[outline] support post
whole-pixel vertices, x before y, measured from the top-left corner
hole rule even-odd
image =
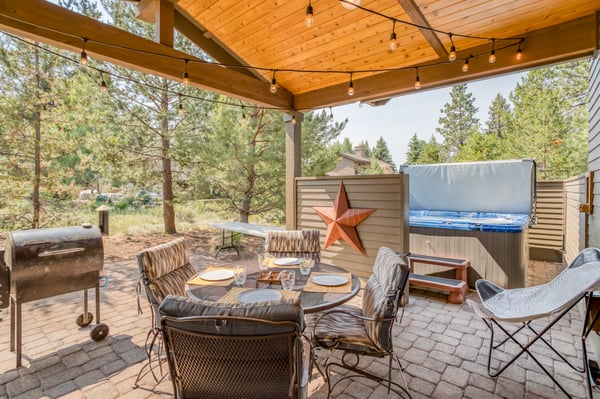
[[[284,113],[284,120],[286,128],[286,140],[285,144],[286,154],[286,188],[285,195],[286,229],[294,231],[297,227],[296,202],[295,177],[301,177],[301,127],[304,117],[303,113],[295,112]]]

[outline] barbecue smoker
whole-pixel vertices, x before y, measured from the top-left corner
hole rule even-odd
[[[0,261],[0,308],[10,307],[11,320],[10,341],[10,351],[16,351],[16,366],[21,367],[22,343],[22,324],[21,305],[24,303],[80,290],[84,291],[84,312],[78,316],[76,323],[81,327],[89,326],[94,316],[88,312],[88,288],[95,288],[96,316],[97,324],[91,329],[91,338],[98,342],[108,335],[109,327],[100,321],[100,273],[103,267],[103,243],[99,228],[90,224],[85,224],[81,226],[14,231],[9,233],[4,248],[4,266]]]

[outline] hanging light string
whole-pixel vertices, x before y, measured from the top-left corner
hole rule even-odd
[[[101,80],[105,82],[104,77],[105,75],[115,79],[138,85],[153,90],[165,92],[171,95],[176,95],[182,98],[188,98],[194,100],[217,104],[249,109],[260,109],[273,110],[285,112],[291,111],[290,109],[278,107],[273,107],[254,105],[250,103],[242,105],[233,102],[214,99],[187,94],[153,85],[139,80],[88,64],[87,68],[85,68],[86,74],[91,78],[95,78],[90,71],[96,71],[100,76]],[[79,64],[80,60],[75,60],[63,54],[45,47],[38,43],[30,42],[20,37],[7,33],[1,32],[5,35],[13,39],[21,42],[31,47],[35,47],[47,53],[65,60],[74,64]],[[83,67],[81,70],[84,71]],[[103,89],[101,84],[102,92]]]
[[[189,82],[189,75],[186,80],[188,63],[199,63],[224,67],[231,69],[241,69],[259,71],[273,71],[273,76],[270,87],[271,92],[276,92],[277,84],[273,85],[275,71],[295,73],[344,74],[353,73],[379,73],[414,69],[415,67],[424,68],[442,65],[452,62],[457,58],[451,57],[445,61],[441,60],[416,66],[412,66],[389,68],[376,68],[372,69],[344,70],[329,69],[323,70],[309,69],[279,68],[245,65],[235,65],[177,56],[153,51],[144,50],[88,38],[52,29],[48,30],[83,40],[80,64],[87,65],[87,56],[85,49],[87,43],[92,42],[109,47],[116,48],[147,55],[152,55],[185,62],[182,82]],[[522,51],[521,46],[525,39],[524,37],[494,38],[453,33],[407,21],[401,20],[361,6],[359,1],[345,0],[338,0],[344,5],[350,6],[392,21],[394,25],[398,23],[423,29],[449,36],[452,44],[451,50],[455,48],[452,37],[460,37],[481,40],[492,41],[492,53],[484,52],[477,54],[471,54],[466,58],[461,58],[465,63],[462,67],[463,73],[469,58],[475,58],[486,54],[490,63],[495,62],[496,58],[495,51],[518,46],[516,57],[519,61],[522,57]],[[496,41],[505,41],[509,43],[496,49]],[[454,58],[451,62],[450,58]],[[309,1],[309,6],[312,7]]]

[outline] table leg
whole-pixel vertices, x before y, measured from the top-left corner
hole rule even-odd
[[[225,229],[222,229],[222,241],[220,246],[219,246],[215,255],[215,259],[217,259],[218,255],[222,250],[231,248],[235,249],[238,255],[241,253],[239,253],[239,249],[234,243],[234,234],[235,234],[232,230],[229,235],[229,244],[225,245],[226,238]]]

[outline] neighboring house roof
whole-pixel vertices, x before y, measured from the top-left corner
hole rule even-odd
[[[341,158],[337,165],[335,169],[326,175],[332,176],[347,175],[352,175],[356,174],[356,168],[369,167],[371,164],[371,158],[364,157],[356,154],[341,152],[340,154]],[[378,164],[383,170],[387,174],[391,174],[395,172],[394,166],[390,164],[383,161],[377,160]],[[351,161],[354,165],[354,167],[349,166],[347,161]]]

